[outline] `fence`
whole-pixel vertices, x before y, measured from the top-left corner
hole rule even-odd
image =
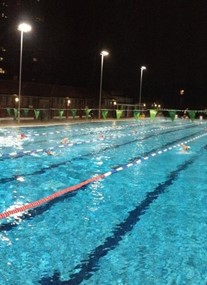
[[[144,110],[130,109],[112,109],[101,109],[101,119],[112,119],[129,118],[142,119],[149,116],[151,120],[154,120],[156,116],[168,117],[173,121],[174,119],[179,118],[189,119],[193,121],[195,119],[205,119],[207,116],[207,110],[183,110],[161,109],[148,109]],[[59,108],[42,109],[20,108],[20,121],[26,121],[30,120],[43,121],[59,120],[78,119],[98,119],[98,109],[92,109],[88,108],[80,109],[70,108],[72,109],[66,108],[67,109]],[[0,121],[7,120],[17,120],[18,116],[18,108],[0,108]]]

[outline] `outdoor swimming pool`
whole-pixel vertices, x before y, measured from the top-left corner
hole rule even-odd
[[[0,129],[0,219],[0,285],[48,285],[52,284],[61,285],[93,284],[104,285],[207,285],[207,174],[207,122],[202,120],[193,122],[184,120],[156,119],[152,122],[151,120],[138,120],[90,123],[43,127]],[[188,152],[181,151],[181,142],[191,147]],[[61,141],[66,136],[69,140],[69,144],[62,144]],[[47,155],[49,149],[53,155]],[[25,212],[24,205],[29,205]],[[26,136],[21,138],[22,133]],[[48,200],[43,199],[50,196]]]

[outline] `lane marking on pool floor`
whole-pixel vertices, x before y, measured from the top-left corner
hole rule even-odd
[[[159,197],[167,191],[169,186],[173,184],[176,180],[180,172],[186,170],[191,164],[195,163],[201,150],[195,155],[191,156],[188,160],[184,161],[184,163],[177,165],[176,169],[171,171],[167,176],[165,180],[157,185],[152,191],[147,192],[144,198],[135,205],[131,210],[127,211],[127,216],[117,224],[114,225],[109,233],[102,241],[97,243],[94,248],[89,249],[89,253],[84,251],[83,257],[78,261],[74,267],[68,269],[69,278],[62,281],[61,272],[56,268],[53,270],[54,274],[52,275],[48,274],[40,279],[39,282],[41,284],[53,284],[54,279],[58,285],[75,285],[82,284],[82,282],[86,281],[86,283],[90,282],[89,279],[93,278],[98,271],[102,271],[103,267],[100,262],[102,258],[106,256],[113,250],[117,250],[118,246],[119,246],[121,241],[127,236],[129,237],[129,233],[133,231],[134,228],[141,219],[141,218],[149,209],[152,203],[156,201]],[[140,238],[137,236],[138,240]],[[129,239],[126,240],[129,242]]]
[[[41,205],[57,198],[71,192],[81,189],[82,187],[105,178],[113,174],[123,170],[127,168],[140,163],[145,160],[148,160],[150,155],[151,157],[154,152],[148,156],[136,158],[131,162],[117,167],[103,174],[97,175],[84,181],[77,184],[64,189],[54,193],[48,196],[30,203],[26,204],[22,206],[11,209],[12,207],[4,212],[0,213],[0,219],[4,219],[11,216],[27,211],[27,210],[41,206]],[[185,141],[185,143],[188,143],[195,140],[207,135],[207,133],[203,133],[205,134],[202,134]],[[164,153],[168,150],[165,147],[165,149],[157,151],[156,154],[160,154]],[[182,146],[183,143],[178,143],[173,146],[173,147]],[[169,151],[173,148],[168,148]]]

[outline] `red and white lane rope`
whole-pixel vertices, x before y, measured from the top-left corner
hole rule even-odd
[[[133,161],[129,163],[119,166],[106,173],[95,176],[75,185],[64,189],[50,195],[46,197],[27,204],[10,210],[6,210],[5,212],[0,213],[0,219],[4,219],[11,216],[15,215],[40,206],[43,204],[55,199],[68,193],[71,192],[75,191],[82,188],[82,187],[105,178],[113,174],[121,171],[132,166],[140,163],[143,161],[147,160],[151,157],[165,153],[170,150],[174,148],[179,147],[184,143],[185,144],[186,144],[202,137],[207,135],[207,133],[206,133],[199,135],[183,142],[183,143],[178,143],[174,145],[152,153],[148,156],[137,158]]]
[[[45,203],[46,203],[59,197],[62,196],[67,193],[75,191],[81,188],[86,185],[104,178],[104,176],[102,173],[101,175],[95,176],[78,184],[64,189],[50,195],[46,197],[30,203],[11,210],[6,211],[2,213],[0,213],[0,219],[3,219],[16,214],[26,211],[30,209],[38,207]]]

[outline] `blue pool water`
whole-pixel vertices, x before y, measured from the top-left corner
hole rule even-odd
[[[94,177],[104,174],[103,178],[79,188],[75,191],[61,196],[39,206],[7,217],[0,220],[0,285],[7,285],[69,285],[92,285],[207,285],[207,174],[207,121],[163,120],[156,119],[153,123],[148,119],[141,121],[120,121],[78,124],[44,127],[0,129],[0,213],[26,205]],[[187,152],[181,151],[181,143],[189,145],[191,149]],[[65,137],[69,138],[69,144],[63,145],[60,141]],[[54,155],[47,155],[46,150],[51,150]],[[20,139],[20,133],[25,133],[25,138]]]

